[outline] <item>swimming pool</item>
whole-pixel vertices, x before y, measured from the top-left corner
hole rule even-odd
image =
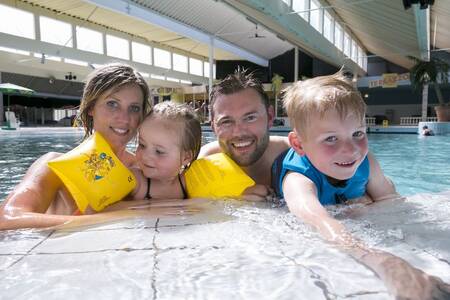
[[[230,201],[226,202],[205,203],[203,214],[141,218],[75,229],[10,231],[0,233],[0,281],[2,285],[1,297],[7,299],[112,299],[349,299],[390,299],[383,284],[373,273],[344,254],[328,246],[315,234],[284,209],[274,209],[264,203],[255,204]],[[412,135],[378,135],[369,136],[370,146],[386,173],[393,179],[400,193],[409,195],[407,201],[362,208],[365,213],[342,219],[352,232],[373,246],[395,253],[420,268],[450,282],[450,173],[450,136],[420,138]],[[25,130],[15,133],[0,134],[0,199],[4,198],[23,175],[29,165],[38,155],[50,151],[67,151],[80,139],[81,133],[71,130],[46,130],[43,134]],[[350,208],[329,208],[338,218]]]
[[[426,192],[440,192],[450,189],[450,135],[444,136],[421,137],[417,135],[391,134],[374,134],[369,136],[369,147],[380,162],[383,170],[394,182],[401,195],[409,195]],[[50,151],[65,152],[73,148],[82,138],[82,131],[70,128],[51,128],[31,129],[23,128],[18,132],[0,131],[0,201],[2,201],[23,176],[30,164],[39,156]],[[204,143],[216,139],[211,132],[204,132]]]

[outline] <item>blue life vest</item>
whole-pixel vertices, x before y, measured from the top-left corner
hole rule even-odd
[[[319,201],[323,205],[332,205],[341,203],[347,200],[363,196],[365,193],[370,171],[369,161],[367,155],[356,171],[353,177],[349,178],[342,186],[334,186],[328,181],[327,176],[320,172],[314,167],[306,156],[300,156],[291,148],[283,153],[277,158],[272,166],[272,185],[278,197],[283,197],[282,184],[284,177],[288,171],[296,172],[304,175],[312,181],[313,181],[317,189]]]

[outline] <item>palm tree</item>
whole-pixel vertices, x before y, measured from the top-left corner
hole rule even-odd
[[[450,103],[445,101],[441,91],[440,84],[445,84],[449,82],[449,77],[448,73],[450,69],[450,65],[444,60],[434,57],[429,60],[431,61],[425,61],[412,57],[408,57],[416,63],[410,70],[410,80],[414,89],[423,91],[423,97],[427,97],[428,93],[427,92],[428,87],[431,83],[435,91],[439,104],[435,109],[439,119],[440,115],[440,111],[446,111],[447,121],[449,117]],[[424,101],[428,101],[428,99],[423,99]]]

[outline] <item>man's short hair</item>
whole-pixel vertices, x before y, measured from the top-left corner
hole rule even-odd
[[[269,106],[269,99],[267,95],[264,90],[263,86],[261,82],[255,75],[254,71],[250,72],[243,68],[238,68],[234,73],[229,75],[224,79],[217,84],[213,85],[210,95],[210,108],[211,116],[214,117],[214,105],[217,98],[222,95],[228,95],[236,93],[249,88],[255,90],[259,95],[262,102],[267,109]]]
[[[317,77],[303,81],[296,82],[284,90],[283,106],[289,118],[291,126],[296,129],[300,133],[306,129],[312,113],[319,113],[321,118],[329,109],[335,109],[343,119],[350,113],[354,113],[357,117],[364,121],[366,106],[359,92],[347,78],[343,74],[341,70],[337,73],[332,75]]]

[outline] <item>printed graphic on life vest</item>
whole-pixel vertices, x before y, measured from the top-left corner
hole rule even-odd
[[[88,159],[84,161],[85,166],[83,170],[84,177],[90,182],[94,182],[103,178],[109,174],[109,173],[115,165],[115,163],[111,156],[108,156],[106,153],[102,152],[98,154],[94,150],[89,156],[88,154]]]

